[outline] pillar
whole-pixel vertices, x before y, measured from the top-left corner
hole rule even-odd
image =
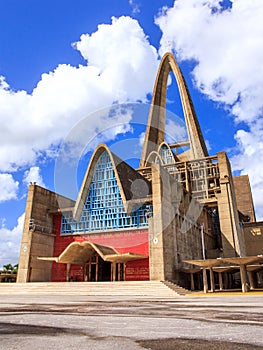
[[[116,281],[116,264],[114,261],[112,264],[112,281]]]
[[[247,275],[246,266],[244,265],[240,265],[240,273],[242,289],[242,292],[248,292],[249,290],[248,284],[247,281]]]
[[[252,271],[247,271],[249,283],[250,285],[250,289],[255,289],[256,287],[254,281],[254,276]]]
[[[225,152],[217,153],[218,160],[218,164],[220,175],[220,187],[221,191],[218,195],[218,209],[220,221],[220,227],[222,236],[223,257],[245,256],[246,254],[245,250],[244,235],[239,223],[239,219],[232,175],[230,163],[227,156]]]
[[[210,280],[211,292],[215,292],[215,287],[214,276],[213,269],[211,267],[209,268]]]
[[[221,292],[223,289],[223,281],[222,272],[219,272],[218,276],[219,274],[219,288]]]
[[[66,274],[66,281],[69,282],[70,280],[70,274],[71,264],[69,263],[67,263]]]
[[[208,286],[207,277],[206,270],[207,269],[203,268],[203,281],[204,293],[208,293]]]

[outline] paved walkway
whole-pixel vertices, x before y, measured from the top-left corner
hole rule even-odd
[[[146,297],[139,300],[130,296],[100,296],[70,295],[34,294],[29,295],[23,294],[0,294],[0,349],[6,350],[17,349],[21,350],[30,349],[46,350],[85,349],[108,350],[115,349],[122,350],[155,349],[170,350],[175,349],[208,350],[234,350],[263,349],[263,295],[202,296],[180,296],[157,298]]]

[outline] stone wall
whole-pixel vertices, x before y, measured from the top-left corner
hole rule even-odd
[[[221,191],[218,195],[218,208],[219,214],[222,239],[223,253],[223,257],[245,256],[246,252],[245,249],[245,245],[243,233],[240,227],[239,220],[237,204],[234,187],[230,163],[227,156],[225,152],[220,152],[217,154],[218,160],[218,165],[220,173],[220,187]]]
[[[235,195],[236,197],[238,210],[240,211],[243,216],[247,216],[247,220],[250,222],[254,222],[256,221],[253,201],[250,184],[248,175],[243,175],[241,176],[237,176],[233,177],[234,186],[235,190]]]
[[[51,191],[45,189],[35,184],[31,184],[28,189],[28,193],[24,225],[20,253],[18,274],[17,278],[17,282],[24,283],[24,282],[51,281],[51,275],[52,263],[38,260],[37,257],[49,257],[53,256],[54,240],[55,235],[53,233],[53,211],[57,211],[62,203],[66,206],[71,206],[74,202]],[[58,203],[58,197],[60,200],[60,206]]]
[[[153,217],[150,221],[149,230],[150,270],[150,280],[173,280],[179,283],[179,271],[187,265],[182,260],[193,259],[200,259],[202,250],[201,245],[201,239],[199,225],[199,217],[200,213],[193,218],[188,211],[191,203],[193,204],[190,195],[179,187],[175,177],[171,175],[163,168],[159,165],[152,166],[152,182],[153,204]],[[194,212],[190,211],[193,216]]]
[[[247,253],[248,256],[262,255],[263,253],[263,222],[261,221],[262,222],[250,223],[244,224],[244,228],[243,226],[245,240]]]

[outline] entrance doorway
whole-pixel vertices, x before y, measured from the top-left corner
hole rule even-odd
[[[104,261],[96,252],[86,264],[85,267],[85,281],[95,282],[100,281],[111,281],[111,262],[108,262]]]
[[[123,281],[124,279],[124,264],[122,263],[113,263],[105,261],[96,253],[95,253],[85,265],[85,275],[84,277],[85,281],[93,282],[104,281]]]

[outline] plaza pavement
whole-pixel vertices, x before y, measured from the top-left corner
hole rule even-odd
[[[263,349],[263,293],[234,294],[212,295],[192,294],[185,296],[175,295],[171,296],[119,295],[88,295],[75,293],[69,294],[42,290],[42,293],[23,293],[18,291],[6,294],[6,289],[2,290],[0,284],[0,349],[7,350],[15,349],[24,350],[31,349],[46,350],[67,349],[128,350],[148,349],[177,350],[206,350],[234,350]]]

